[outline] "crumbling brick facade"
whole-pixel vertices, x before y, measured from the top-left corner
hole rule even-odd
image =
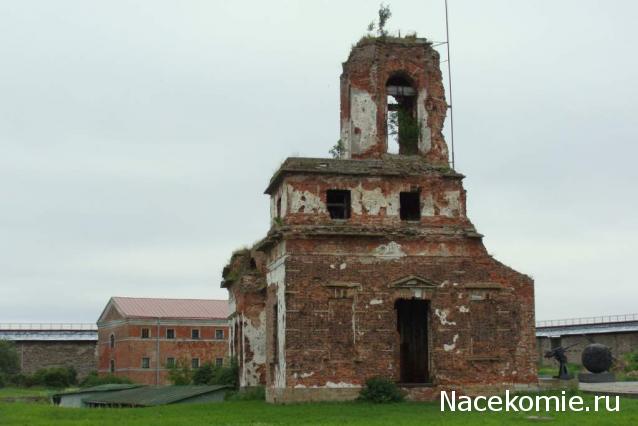
[[[468,394],[527,388],[536,384],[533,281],[490,257],[466,213],[466,194],[461,182],[464,176],[449,168],[447,148],[441,132],[447,108],[436,51],[423,39],[365,40],[353,48],[341,78],[341,134],[346,153],[339,159],[288,158],[272,178],[266,192],[271,198],[272,227],[265,238],[251,249],[236,253],[225,271],[222,285],[230,291],[231,315],[239,319],[231,325],[233,351],[239,356],[240,371],[250,370],[251,382],[242,385],[265,384],[270,402],[354,399],[367,378],[382,375],[403,385],[412,399],[435,399],[441,390],[452,389]],[[388,94],[396,97],[398,107],[413,123],[419,134],[399,131],[400,155],[387,154]]]

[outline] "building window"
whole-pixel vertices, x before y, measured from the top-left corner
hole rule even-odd
[[[420,220],[421,215],[420,208],[420,192],[416,191],[411,192],[400,192],[400,216],[401,220],[412,221],[416,221]]]
[[[112,359],[111,358],[109,365],[109,367],[110,373],[114,373],[115,371],[115,361]]]
[[[326,199],[327,201],[327,208],[332,219],[346,219],[350,218],[351,210],[350,206],[351,204],[351,195],[349,190],[328,190]]]
[[[198,358],[192,358],[191,361],[191,367],[194,369],[196,369],[200,367],[200,359]]]
[[[192,329],[191,332],[191,338],[194,340],[199,340],[200,338],[200,330],[198,329]]]
[[[281,197],[277,197],[276,202],[276,218],[281,218],[282,210],[282,204]]]
[[[110,348],[114,348],[115,344],[115,338],[114,334],[111,334],[109,338],[109,344]]]
[[[173,329],[167,329],[166,332],[166,338],[169,339],[175,339],[175,330]]]
[[[224,338],[224,330],[222,329],[216,329],[215,332],[215,339],[219,340],[223,340]]]
[[[150,368],[150,358],[146,357],[143,357],[142,360],[141,367],[144,369],[146,369]]]
[[[168,357],[166,361],[166,367],[169,368],[174,368],[175,366],[175,358],[173,357]]]
[[[150,338],[150,329],[148,328],[142,328],[141,331],[141,338],[146,339]]]
[[[216,358],[215,363],[216,367],[222,367],[223,365],[223,358]]]

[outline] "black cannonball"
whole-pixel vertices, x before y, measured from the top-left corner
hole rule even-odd
[[[586,346],[582,353],[582,363],[585,368],[592,373],[600,373],[608,371],[612,364],[613,359],[609,347],[598,343],[594,343]]]

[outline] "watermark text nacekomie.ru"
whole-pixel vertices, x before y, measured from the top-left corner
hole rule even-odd
[[[595,412],[604,410],[609,412],[620,411],[620,400],[618,396],[601,395],[595,396],[593,405],[587,405],[581,396],[567,396],[565,391],[562,391],[560,396],[556,395],[537,395],[533,396],[523,395],[511,395],[508,389],[504,396],[481,396],[471,397],[463,395],[457,396],[455,391],[450,392],[442,391],[440,407],[441,411],[476,411],[481,412],[490,411],[497,412],[504,411],[509,412],[550,411],[561,412],[570,411],[579,412],[583,411],[587,412],[591,411]]]

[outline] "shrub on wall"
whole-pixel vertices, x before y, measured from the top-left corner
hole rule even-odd
[[[404,398],[404,393],[397,387],[395,383],[385,378],[380,377],[376,377],[367,380],[365,386],[361,391],[358,400],[376,403],[403,402]]]
[[[624,368],[626,372],[638,371],[638,351],[634,351],[628,353],[624,355],[625,366]]]
[[[208,362],[208,363],[203,364],[200,368],[196,369],[192,375],[193,384],[198,385],[203,385],[210,384],[213,380],[215,373],[215,368],[212,363]]]
[[[26,383],[29,386],[39,385],[54,388],[65,388],[77,384],[77,371],[72,367],[52,367],[38,370],[31,376],[27,376]]]
[[[219,367],[215,366],[211,363],[206,363],[192,373],[192,383],[198,385],[229,385],[236,388],[238,384],[238,365],[236,360],[232,359],[229,366],[225,366]]]
[[[92,371],[80,384],[81,387],[90,387],[102,385],[107,384],[130,384],[133,382],[131,380],[125,377],[116,376],[111,374],[99,376],[96,371]]]
[[[192,378],[193,373],[185,359],[179,359],[175,364],[175,365],[169,368],[169,374],[168,372],[169,380],[175,385],[187,385],[191,384]]]
[[[20,367],[19,358],[13,342],[2,340],[0,340],[0,375],[4,376],[5,380],[7,381],[13,376],[19,373]]]

